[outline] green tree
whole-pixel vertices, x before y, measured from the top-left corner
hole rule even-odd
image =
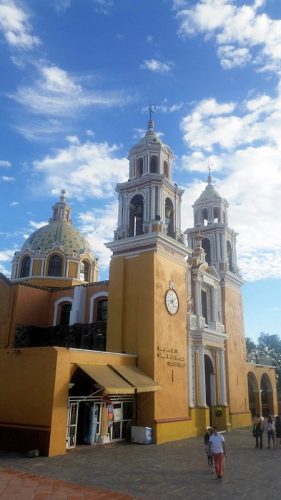
[[[246,339],[246,344],[247,360],[254,363],[274,366],[276,371],[277,385],[278,394],[281,395],[281,339],[279,335],[265,333],[261,332],[256,343],[248,337]]]

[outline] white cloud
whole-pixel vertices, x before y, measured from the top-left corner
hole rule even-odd
[[[278,85],[276,96],[258,95],[247,101],[235,104],[223,103],[218,105],[212,100],[204,100],[196,104],[190,113],[182,120],[182,128],[188,151],[181,159],[183,168],[189,171],[204,173],[207,178],[208,163],[212,163],[212,175],[221,195],[229,201],[229,223],[239,234],[237,241],[240,268],[244,277],[248,280],[275,277],[281,278],[280,252],[281,244],[281,221],[278,215],[281,210],[281,146],[280,142],[281,128],[281,104],[280,89]],[[198,181],[190,186],[184,196],[183,209],[183,226],[193,225],[189,208],[205,187]]]
[[[43,221],[37,222],[30,220],[29,223],[30,227],[32,230],[36,230],[48,224],[48,221]]]
[[[111,252],[105,247],[105,243],[113,240],[114,234],[114,230],[116,229],[117,221],[118,205],[117,201],[115,201],[105,205],[102,209],[97,209],[79,214],[79,222],[80,220],[79,229],[86,234],[93,250],[94,255],[99,258],[99,266],[102,271],[108,270],[110,260]]]
[[[1,273],[10,278],[10,263],[13,257],[16,250],[14,249],[10,250],[4,250],[0,251],[0,273]]]
[[[15,180],[15,178],[10,176],[1,176],[2,181],[5,182],[9,182],[7,183],[11,182],[14,182]]]
[[[112,91],[108,92],[85,88],[64,70],[55,66],[38,66],[40,77],[33,86],[19,87],[15,93],[10,95],[10,97],[24,106],[30,112],[49,116],[68,117],[85,109],[95,106],[105,107],[120,106],[128,103],[131,98],[120,91]]]
[[[165,62],[152,58],[153,59],[145,60],[141,65],[141,69],[146,69],[150,71],[162,74],[170,72],[173,66],[174,65],[170,62]]]
[[[110,14],[111,10],[113,6],[113,0],[93,0],[94,10],[95,12],[100,13],[106,15]]]
[[[9,204],[10,207],[15,207],[19,206],[19,202],[18,201],[14,201]]]
[[[66,10],[70,8],[71,4],[71,0],[56,0],[54,5],[55,9],[58,14],[63,14]]]
[[[0,0],[0,32],[2,32],[8,44],[14,48],[28,50],[39,45],[41,43],[39,37],[32,35],[32,27],[29,21],[30,15],[26,12],[12,0]]]
[[[17,132],[30,141],[41,141],[48,142],[52,140],[54,136],[56,137],[61,134],[65,135],[69,128],[71,124],[67,124],[60,121],[57,119],[47,118],[43,120],[37,119],[27,120],[26,124],[20,123],[22,124],[14,125],[13,127]]]
[[[41,172],[44,178],[44,183],[43,190],[51,190],[52,193],[56,193],[63,187],[67,192],[69,196],[81,199],[89,197],[102,198],[106,197],[111,198],[114,194],[115,187],[116,183],[126,180],[128,173],[128,164],[126,158],[116,158],[118,147],[107,143],[96,143],[88,141],[84,143],[69,143],[65,149],[61,149],[39,161],[34,162],[35,171]]]
[[[11,165],[10,161],[4,160],[0,160],[0,168],[10,168],[11,166]]]
[[[250,5],[243,4],[239,6],[231,0],[199,0],[195,5],[188,7],[174,4],[180,23],[179,34],[184,37],[194,36],[198,34],[203,34],[207,37],[213,37],[218,47],[218,53],[222,66],[226,69],[244,65],[251,62],[263,70],[280,72],[281,66],[281,19],[272,19],[266,14],[260,11],[265,3],[261,0],[257,0]]]

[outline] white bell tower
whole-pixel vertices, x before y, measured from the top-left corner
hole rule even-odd
[[[222,278],[227,271],[233,275],[239,277],[239,271],[237,267],[236,244],[236,239],[237,233],[228,226],[228,209],[229,205],[227,201],[219,195],[212,183],[212,179],[209,172],[207,186],[193,205],[194,213],[194,227],[185,231],[188,237],[188,243],[191,248],[195,250],[196,242],[196,238],[199,233],[202,237],[202,246],[206,254],[205,258],[210,266],[214,266]]]
[[[154,123],[152,119],[152,108],[150,108],[150,117],[147,131],[141,141],[131,148],[128,155],[129,163],[129,178],[127,182],[117,185],[116,190],[119,196],[118,226],[114,236],[115,241],[153,232],[159,232],[177,240],[182,240],[180,213],[181,199],[183,192],[172,180],[172,168],[173,154],[170,148],[164,144],[154,130]]]

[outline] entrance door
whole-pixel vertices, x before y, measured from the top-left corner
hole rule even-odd
[[[66,440],[66,446],[68,449],[73,448],[75,448],[76,445],[77,427],[78,416],[79,404],[78,402],[74,402],[69,404],[68,411],[67,433]]]

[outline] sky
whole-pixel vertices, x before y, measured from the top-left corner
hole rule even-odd
[[[12,257],[32,232],[47,223],[61,190],[65,188],[67,202],[71,205],[73,224],[87,236],[100,263],[100,279],[107,279],[110,253],[103,244],[112,240],[117,221],[116,183],[128,179],[128,151],[143,135],[147,127],[149,105],[155,105],[155,129],[175,154],[173,171],[174,181],[185,190],[182,206],[182,231],[193,225],[193,204],[205,187],[209,165],[216,190],[229,201],[229,225],[238,233],[237,242],[238,264],[245,283],[243,287],[245,334],[255,340],[261,332],[280,335],[281,294],[281,0],[0,0],[0,272],[9,277]]]

